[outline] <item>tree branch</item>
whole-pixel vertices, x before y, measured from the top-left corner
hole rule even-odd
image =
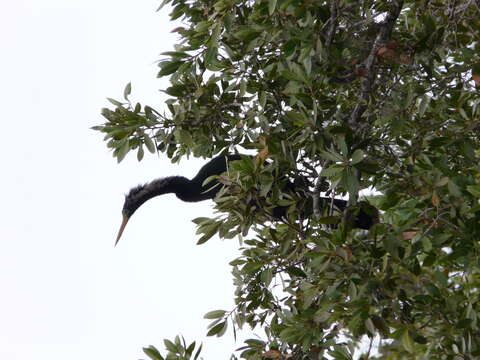
[[[381,25],[377,35],[373,43],[369,54],[365,62],[365,69],[367,74],[362,83],[359,100],[352,113],[348,121],[348,125],[354,132],[359,133],[363,132],[367,127],[368,124],[361,124],[360,120],[367,106],[377,73],[376,65],[377,51],[381,44],[386,43],[390,36],[397,19],[403,6],[404,0],[395,0],[393,3],[393,8],[387,15],[384,21]]]
[[[330,10],[329,27],[326,36],[325,46],[328,48],[332,43],[333,41],[338,23],[338,0],[336,0],[331,2]]]

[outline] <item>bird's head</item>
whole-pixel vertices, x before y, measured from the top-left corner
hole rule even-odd
[[[116,246],[121,237],[124,230],[130,218],[141,205],[148,199],[146,195],[146,187],[149,185],[147,184],[143,185],[140,185],[130,190],[129,193],[125,195],[125,199],[122,211],[122,215],[123,217],[121,225],[116,238],[115,246]]]
[[[188,179],[178,176],[171,176],[169,177],[159,178],[143,185],[139,185],[136,187],[131,189],[125,197],[125,200],[122,212],[123,218],[117,237],[115,245],[117,244],[129,219],[141,205],[153,197],[169,193],[177,193],[182,186],[188,185]]]

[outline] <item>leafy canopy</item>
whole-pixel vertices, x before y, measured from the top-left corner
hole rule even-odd
[[[480,271],[480,145],[480,14],[478,1],[464,0],[430,1],[368,0],[164,0],[171,8],[171,20],[180,19],[184,25],[175,29],[180,41],[159,62],[159,77],[170,76],[171,85],[167,89],[166,114],[149,106],[129,103],[130,83],[124,90],[124,101],[110,100],[114,109],[102,109],[107,122],[94,128],[104,133],[107,144],[119,162],[132,150],[141,161],[145,150],[164,153],[175,162],[188,155],[210,158],[221,152],[248,151],[257,155],[231,164],[229,172],[220,179],[225,186],[216,204],[217,217],[196,219],[201,244],[216,234],[223,238],[242,237],[241,255],[231,262],[236,291],[234,309],[212,311],[204,316],[212,321],[207,335],[223,335],[229,326],[236,332],[246,325],[264,331],[264,339],[249,339],[234,357],[249,359],[352,359],[354,351],[366,358],[382,355],[386,358],[474,359],[480,357],[479,303]],[[368,200],[382,211],[380,222],[368,231],[350,228],[347,220],[314,202],[314,214],[304,216],[311,194],[348,195],[352,206],[356,205],[360,190],[371,188],[377,193]],[[197,359],[201,351],[177,337],[174,343],[166,339],[167,359]],[[285,181],[304,178],[308,185],[304,193],[286,193]],[[272,209],[279,205],[288,207],[287,217],[280,221],[272,219]],[[157,349],[150,347],[144,350],[152,359],[165,359]],[[358,346],[367,338],[370,348]]]

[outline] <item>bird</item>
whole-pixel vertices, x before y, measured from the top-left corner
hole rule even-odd
[[[228,154],[226,155],[220,155],[212,159],[201,168],[195,177],[191,179],[181,176],[170,176],[156,179],[143,185],[139,185],[133,188],[125,195],[125,199],[122,211],[122,222],[116,238],[115,245],[117,245],[129,220],[139,207],[152,198],[169,193],[174,193],[181,200],[187,202],[197,202],[215,198],[216,194],[220,191],[221,187],[218,179],[213,179],[204,185],[205,180],[212,176],[217,176],[227,171],[229,161],[241,160],[242,156],[238,154]],[[355,227],[363,229],[369,229],[374,223],[378,222],[378,211],[370,205],[367,207],[358,205],[350,217],[355,216],[351,221]],[[280,206],[273,209],[272,213],[275,218],[281,218],[287,214],[287,207]],[[342,212],[347,208],[348,202],[340,199],[333,199],[333,206]],[[287,191],[295,191],[298,183],[302,183],[301,187],[306,187],[306,181],[294,182],[296,183],[288,182],[285,187]],[[330,205],[332,199],[322,197],[321,203]]]
[[[219,155],[211,160],[201,168],[195,177],[191,180],[182,176],[170,176],[157,179],[145,184],[132,188],[126,196],[122,212],[123,218],[116,240],[115,245],[117,245],[126,226],[130,218],[141,205],[154,197],[169,193],[173,193],[181,200],[187,202],[197,202],[214,198],[221,187],[217,179],[213,179],[209,184],[204,184],[205,180],[211,176],[220,175],[226,171],[228,162],[241,159],[241,156],[237,154],[231,154],[227,155]]]

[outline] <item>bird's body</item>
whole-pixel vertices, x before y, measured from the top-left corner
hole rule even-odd
[[[156,179],[149,183],[135,187],[125,196],[125,200],[122,212],[123,216],[123,221],[117,236],[117,244],[129,219],[138,208],[147,201],[155,197],[169,193],[173,193],[181,200],[187,202],[197,202],[214,198],[221,188],[220,184],[216,178],[204,185],[205,180],[212,176],[220,175],[226,171],[230,161],[240,160],[242,156],[235,154],[217,156],[211,160],[201,168],[195,177],[191,180],[182,176],[172,176]],[[375,221],[374,216],[360,207],[353,219],[354,227],[365,229],[369,229]],[[301,185],[287,181],[285,188],[286,191],[296,191],[299,186],[308,192],[308,187],[307,182],[300,181]],[[272,211],[274,218],[280,218],[285,216],[288,208],[279,206]],[[347,201],[339,199],[334,199],[333,206],[342,212],[347,206]],[[331,199],[327,198],[322,198],[322,203],[325,205],[330,203]]]

